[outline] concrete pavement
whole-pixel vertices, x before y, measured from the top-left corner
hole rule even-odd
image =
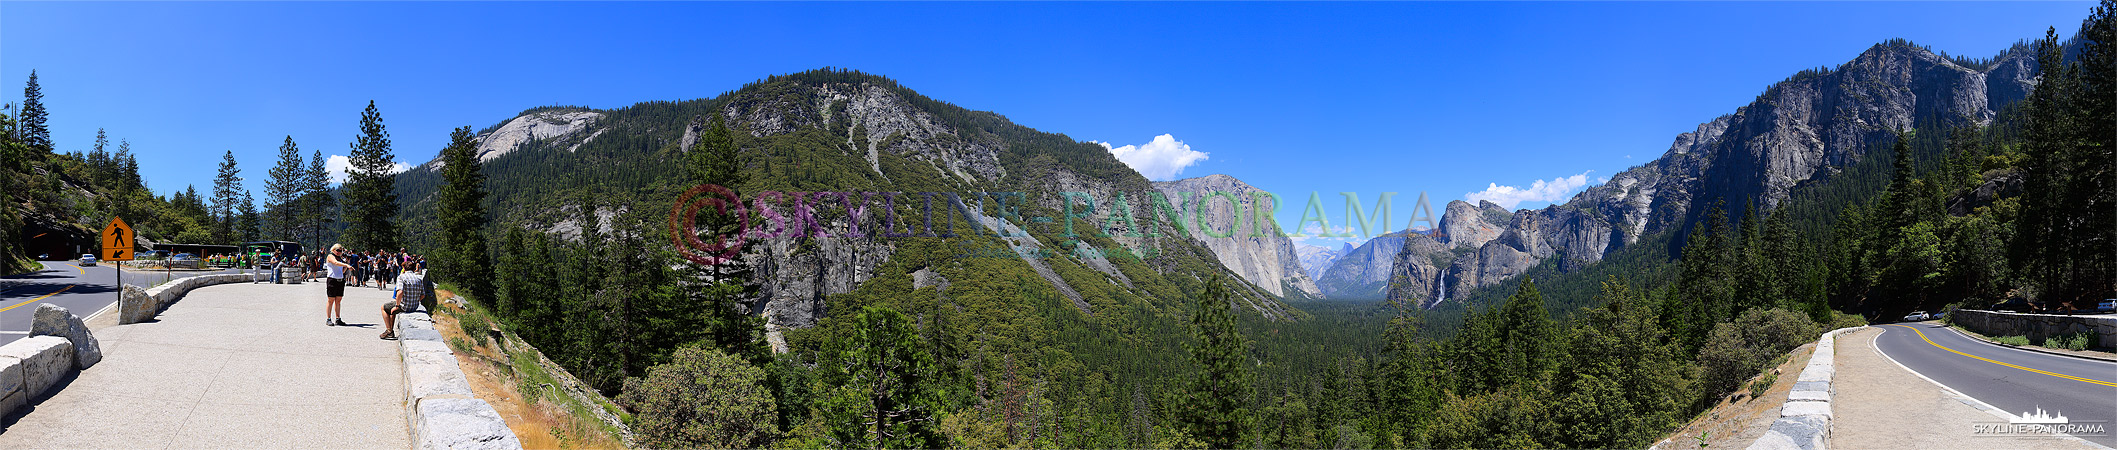
[[[66,308],[85,319],[116,302],[117,294],[112,285],[121,277],[125,284],[145,288],[160,284],[174,278],[223,273],[241,273],[235,270],[191,271],[162,271],[124,270],[122,276],[113,265],[80,266],[76,261],[43,261],[45,269],[30,273],[4,277],[10,287],[0,287],[0,346],[27,336],[36,303],[51,303]]]
[[[379,305],[387,301],[387,292],[370,288],[348,288],[343,310],[350,327],[328,327],[323,324],[323,283],[299,285],[231,284],[196,289],[151,322],[95,329],[105,354],[104,361],[77,376],[0,433],[0,448],[408,448],[410,441],[404,404],[406,388],[397,342],[376,339],[381,332]]]
[[[1979,408],[1974,401],[1945,390],[1892,361],[1889,357],[1904,358],[1893,350],[1886,357],[1877,348],[1877,338],[1904,330],[1886,330],[1892,327],[1871,327],[1839,336],[1833,406],[1834,412],[1831,445],[1838,448],[1907,448],[1980,450],[2000,448],[2016,449],[2091,449],[2097,446],[2079,440],[2059,436],[1981,433],[1979,428],[2005,426],[2007,420]]]

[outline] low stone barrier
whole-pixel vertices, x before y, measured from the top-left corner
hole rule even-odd
[[[63,379],[75,372],[89,367],[102,359],[98,343],[78,318],[64,308],[48,303],[38,305],[30,336],[0,347],[0,417],[9,417],[18,413],[37,397],[47,394]]]
[[[2097,336],[2097,347],[2117,348],[2117,317],[2077,316],[2001,312],[1978,310],[1957,310],[1951,313],[1950,322],[1969,330],[1989,336],[2024,336],[2033,341],[2039,341],[2053,336],[2084,332],[2094,332]]]
[[[413,446],[418,449],[522,449],[522,444],[491,405],[475,397],[452,351],[435,328],[429,314],[421,312],[397,315],[395,331],[399,338],[407,390],[405,399]]]
[[[1835,373],[1834,358],[1835,335],[1866,327],[1848,327],[1824,333],[1818,340],[1810,360],[1802,371],[1781,410],[1781,417],[1773,423],[1767,433],[1749,446],[1748,450],[1822,450],[1827,448],[1831,420],[1833,416],[1830,403],[1833,392],[1831,385]]]
[[[143,322],[152,318],[192,290],[202,287],[221,284],[254,282],[265,278],[251,274],[215,274],[181,278],[144,290],[131,286],[126,286],[119,303],[120,324],[129,324]]]

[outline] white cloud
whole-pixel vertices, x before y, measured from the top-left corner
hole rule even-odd
[[[1208,159],[1208,153],[1191,150],[1189,146],[1167,134],[1154,137],[1149,143],[1142,145],[1127,145],[1120,147],[1113,147],[1107,142],[1089,141],[1103,146],[1120,160],[1150,180],[1159,181],[1171,180],[1185,168]]]
[[[1568,196],[1590,184],[1588,175],[1591,171],[1575,175],[1545,180],[1536,180],[1527,188],[1512,186],[1505,186],[1490,183],[1485,191],[1466,193],[1465,200],[1474,203],[1483,200],[1487,200],[1506,208],[1513,209],[1522,202],[1549,202],[1554,203],[1565,200]]]
[[[347,180],[349,176],[347,172],[350,166],[350,161],[348,157],[343,155],[330,155],[326,161],[326,167],[327,171],[330,175],[332,183],[343,183]],[[410,166],[401,162],[394,162],[394,167],[391,173],[401,173],[410,169]]]

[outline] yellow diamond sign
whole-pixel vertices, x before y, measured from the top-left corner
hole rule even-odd
[[[102,243],[102,261],[127,261],[134,260],[135,243],[133,230],[122,218],[114,217],[111,223],[102,231],[100,239]]]

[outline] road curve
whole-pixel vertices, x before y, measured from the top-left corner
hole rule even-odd
[[[0,292],[0,346],[25,337],[30,328],[37,303],[53,303],[85,318],[116,302],[117,296],[115,287],[118,269],[109,265],[82,266],[76,261],[43,261],[44,269],[26,274],[4,277],[20,284]],[[212,272],[198,271],[169,272],[128,270],[123,272],[123,282],[128,285],[150,287],[174,278],[219,273],[238,273],[233,269]]]
[[[2117,420],[2117,363],[2055,355],[2011,348],[1968,337],[1952,329],[1934,322],[1881,325],[1884,333],[1875,339],[1876,348],[1891,359],[1917,373],[1956,391],[2015,415],[2039,409],[2068,417],[2074,424],[2102,424],[2104,432],[2100,434],[2076,434],[2081,438],[2106,446],[2116,446]]]

